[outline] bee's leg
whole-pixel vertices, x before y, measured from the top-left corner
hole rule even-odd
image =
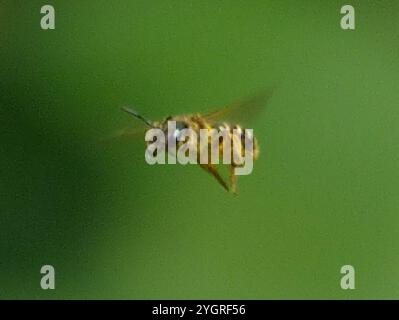
[[[212,174],[221,185],[228,191],[229,191],[229,188],[227,184],[220,175],[215,167],[211,164],[201,164],[201,167],[205,170]]]
[[[235,175],[235,167],[234,165],[230,165],[230,191],[235,195],[237,195],[237,175]]]

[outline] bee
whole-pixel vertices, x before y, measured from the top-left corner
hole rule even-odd
[[[194,138],[198,140],[200,128],[210,130],[214,129],[226,132],[228,137],[232,141],[231,156],[231,161],[228,165],[229,175],[229,179],[224,179],[221,174],[216,165],[209,160],[206,164],[199,161],[201,150],[197,147],[197,162],[201,168],[210,173],[223,188],[229,192],[237,195],[237,176],[235,173],[235,169],[243,166],[243,162],[236,162],[237,156],[246,157],[245,152],[251,152],[245,149],[245,143],[249,142],[253,147],[250,155],[254,161],[259,158],[259,148],[257,139],[238,123],[245,116],[246,118],[257,115],[263,108],[271,97],[273,90],[268,91],[217,110],[206,114],[189,114],[173,116],[169,116],[159,121],[151,121],[146,118],[136,111],[127,107],[122,107],[121,109],[143,122],[147,127],[160,129],[169,139],[175,139],[177,148],[194,137],[187,137],[187,139],[182,141],[179,137],[183,129],[190,129],[196,133]],[[222,138],[215,142],[218,143],[219,158],[223,153],[224,145]],[[174,121],[176,125],[174,132],[168,132],[168,121]],[[211,152],[211,140],[208,140],[207,151],[209,155]],[[121,135],[126,135],[126,130],[118,134]],[[190,140],[198,145],[198,141]]]

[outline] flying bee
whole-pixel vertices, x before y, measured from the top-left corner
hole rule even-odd
[[[237,176],[235,173],[236,168],[243,167],[242,158],[252,157],[253,161],[257,159],[259,155],[259,149],[257,139],[251,134],[252,130],[245,129],[238,124],[243,117],[255,116],[263,107],[270,98],[272,94],[272,89],[264,93],[204,115],[198,114],[192,114],[173,116],[169,116],[159,121],[150,121],[139,113],[127,107],[123,107],[122,110],[139,119],[145,123],[148,128],[153,128],[160,129],[167,137],[166,141],[174,141],[178,149],[184,144],[194,144],[201,147],[196,149],[196,158],[197,162],[203,169],[211,174],[225,190],[237,195]],[[230,153],[230,157],[231,161],[227,164],[229,171],[229,179],[224,179],[217,167],[211,160],[212,147],[216,145],[218,156],[222,157],[226,148],[226,153]],[[223,138],[219,137],[216,141],[208,138],[205,146],[200,143],[200,129],[213,130],[220,132],[225,132]],[[184,129],[190,129],[193,135],[180,139]],[[206,153],[209,160],[205,163],[200,159],[203,151]],[[169,133],[168,124],[172,120],[175,124],[174,130]],[[226,139],[232,142],[228,150],[225,144]],[[247,150],[246,145],[252,145],[251,150]],[[126,131],[122,131],[118,135],[126,135]],[[206,148],[205,152],[202,148]]]

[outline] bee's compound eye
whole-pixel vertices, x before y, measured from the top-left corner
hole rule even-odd
[[[180,135],[181,131],[178,129],[176,129],[173,134],[173,136],[176,140]]]
[[[179,131],[187,128],[187,126],[185,122],[179,121],[177,122],[176,123],[176,131]]]
[[[173,136],[175,139],[179,138],[182,130],[187,128],[187,126],[185,122],[179,121],[177,122],[176,123],[176,129],[173,134]]]

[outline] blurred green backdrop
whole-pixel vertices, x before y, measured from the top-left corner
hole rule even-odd
[[[0,298],[26,298],[217,299],[342,298],[346,299],[399,298],[399,145],[399,26],[397,1],[349,1],[356,9],[356,31],[344,31],[340,27],[342,1],[52,1],[56,14],[56,30],[40,30],[40,9],[47,1],[0,1],[1,141]],[[170,114],[208,111],[275,83],[279,85],[265,113],[253,125],[263,151],[252,175],[239,179],[239,198],[229,195],[209,176],[194,166],[148,166],[144,160],[144,143],[127,140],[103,141],[114,130],[129,126],[134,128],[138,123],[118,109],[122,104],[134,105],[150,118],[157,119]],[[340,287],[340,267],[346,264],[354,265],[356,272],[356,290],[343,291]],[[54,265],[56,272],[56,291],[40,289],[40,267],[45,264]]]

